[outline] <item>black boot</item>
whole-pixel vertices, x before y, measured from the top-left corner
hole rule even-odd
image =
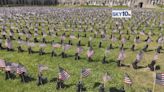
[[[75,52],[75,60],[76,60],[80,59],[77,57],[79,57],[77,52],[76,54]]]
[[[117,62],[117,66],[120,67],[121,67],[121,61],[119,59]]]
[[[137,61],[136,61],[132,63],[132,65],[134,69],[138,69],[137,63],[138,65]]]
[[[102,62],[102,64],[106,64],[107,63],[106,58],[106,56],[104,56]]]
[[[156,63],[155,60],[152,60],[151,64],[148,64],[148,66],[152,72],[153,71],[156,70],[154,68],[156,67],[154,67]]]
[[[133,44],[131,48],[132,51],[136,50],[135,49],[135,45]]]

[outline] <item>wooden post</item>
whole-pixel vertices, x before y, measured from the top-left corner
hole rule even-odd
[[[81,69],[80,76],[80,81],[84,80],[83,79],[82,76],[82,71]]]
[[[153,91],[151,92],[155,92],[156,80],[156,66],[154,66],[154,80],[153,87]]]

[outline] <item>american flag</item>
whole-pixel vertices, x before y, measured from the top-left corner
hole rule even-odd
[[[103,37],[102,41],[108,40],[109,39],[109,35],[105,35],[107,36]]]
[[[68,80],[68,79],[70,76],[68,72],[66,71],[61,67],[59,67],[59,79],[62,80]]]
[[[10,36],[13,36],[14,34],[13,30],[12,32],[11,30],[9,33]]]
[[[127,73],[125,73],[124,78],[124,83],[131,85],[132,83],[132,81]]]
[[[87,56],[90,57],[92,57],[94,54],[94,52],[92,48],[89,48],[88,53],[87,51]]]
[[[124,50],[121,50],[118,56],[117,60],[119,60],[123,61],[125,57],[125,53]]]
[[[99,33],[96,31],[93,32],[97,35]]]
[[[37,37],[38,35],[38,33],[36,31],[34,34],[34,37]]]
[[[82,69],[81,74],[82,77],[86,77],[90,75],[91,71],[92,70],[88,68],[86,69]]]
[[[105,55],[108,55],[110,52],[110,47],[111,46],[107,47],[105,51]]]
[[[137,54],[136,59],[139,61],[141,61],[143,57],[143,52],[141,51]]]
[[[27,71],[25,67],[20,65],[17,67],[17,72],[16,70],[17,74],[20,74],[24,72],[27,73]]]
[[[34,47],[35,45],[35,43],[33,42],[27,42],[27,45],[30,47]]]
[[[66,36],[65,38],[65,35],[62,35],[61,38],[61,40],[65,40]]]
[[[21,40],[16,41],[19,43],[17,44],[22,44],[23,41]]]
[[[103,76],[102,78],[104,82],[110,81],[112,79],[110,75],[106,72]]]
[[[152,41],[150,37],[147,41],[147,43],[151,43]]]
[[[66,44],[65,46],[64,44],[64,51],[68,50],[69,48],[70,50],[71,45]]]
[[[154,56],[153,60],[157,60],[158,58],[158,54],[157,52]]]
[[[71,39],[76,39],[76,36],[72,34],[70,36]]]
[[[156,73],[156,84],[159,84],[164,86],[164,73]]]
[[[105,35],[104,31],[101,31],[101,35]]]
[[[5,68],[6,71],[12,71],[12,70],[11,66],[7,65]]]
[[[47,36],[46,32],[43,31],[43,37],[46,37]]]
[[[13,71],[12,67],[12,63],[10,62],[5,62],[6,65],[5,70],[8,71]]]
[[[40,47],[46,47],[46,44],[42,43],[41,42]]]
[[[79,46],[77,48],[77,53],[79,53],[80,54],[83,50],[83,48]]]
[[[40,64],[39,63],[38,68],[39,73],[40,73],[45,70],[48,70],[48,67]]]
[[[5,68],[6,66],[5,61],[1,59],[0,60],[0,68]]]
[[[12,48],[12,44],[10,39],[8,39],[10,38],[6,39],[6,44],[5,42],[6,47],[11,49]]]
[[[140,43],[140,39],[135,38],[134,41],[134,43]]]
[[[27,33],[26,32],[26,37],[29,38],[31,37],[31,34]]]
[[[57,43],[53,43],[52,46],[52,47],[56,48],[60,48],[61,46],[61,45]]]
[[[91,35],[89,38],[89,41],[93,40],[92,39]]]
[[[160,37],[158,40],[158,44],[162,44],[164,40],[163,37]]]
[[[145,33],[146,32],[142,31],[141,30],[140,35],[145,35]]]
[[[19,32],[19,35],[22,36],[24,34],[21,32]]]
[[[13,71],[16,72],[18,67],[19,67],[20,64],[12,62],[11,65]]]
[[[16,72],[17,74],[21,74],[22,72],[20,67],[17,67]]]
[[[114,42],[118,41],[116,40],[118,39],[114,36],[113,35],[111,41]]]
[[[1,34],[3,35],[6,35],[6,32],[4,31],[3,30]]]
[[[142,41],[139,39],[140,38],[136,39],[136,43],[140,43]]]
[[[121,43],[124,44],[126,43],[126,38],[123,37],[121,40]]]

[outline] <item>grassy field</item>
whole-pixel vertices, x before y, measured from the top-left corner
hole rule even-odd
[[[98,46],[99,41],[101,40],[100,37],[93,39],[92,44],[93,47],[95,51],[95,55],[93,57],[93,62],[88,62],[86,57],[86,53],[88,49],[87,44],[89,36],[92,35],[93,37],[93,33],[89,32],[87,32],[87,36],[86,38],[82,37],[81,40],[83,45],[84,50],[81,55],[81,59],[79,61],[75,61],[73,56],[76,51],[76,45],[78,41],[77,39],[73,40],[73,45],[70,50],[66,51],[66,53],[71,56],[67,58],[61,58],[61,56],[51,57],[50,54],[51,50],[53,49],[49,43],[44,50],[48,53],[46,54],[41,56],[37,53],[36,53],[29,55],[27,51],[27,47],[26,45],[22,45],[24,50],[25,48],[26,52],[20,53],[18,53],[16,48],[18,45],[17,41],[15,40],[12,41],[15,51],[13,52],[4,50],[0,50],[0,59],[3,59],[7,61],[15,62],[23,64],[27,68],[29,75],[30,75],[36,79],[36,80],[26,84],[22,84],[20,81],[20,78],[17,77],[16,79],[12,80],[7,80],[7,82],[4,78],[4,72],[0,70],[0,92],[11,92],[9,91],[16,92],[75,92],[76,90],[76,85],[78,81],[80,76],[80,72],[82,68],[90,68],[92,72],[90,76],[84,79],[83,80],[84,83],[86,88],[87,88],[87,92],[98,92],[98,87],[93,87],[97,83],[101,83],[102,81],[102,76],[107,72],[111,75],[112,79],[112,80],[107,83],[106,86],[106,90],[110,90],[108,89],[112,87],[120,88],[124,85],[126,92],[146,92],[147,88],[153,89],[154,76],[155,72],[152,72],[146,68],[134,70],[132,67],[128,68],[129,67],[117,67],[116,63],[117,57],[119,53],[120,42],[118,42],[112,43],[111,41],[107,40],[103,41],[103,47],[99,49]],[[49,81],[52,79],[57,77],[58,71],[58,65],[59,65],[64,68],[69,72],[71,76],[69,80],[65,81],[65,84],[69,85],[70,87],[60,90],[56,90],[56,82],[49,82],[47,84],[38,87],[36,84],[37,82],[38,68],[38,64],[48,65],[49,69],[49,70],[44,72],[44,76],[48,78]],[[130,49],[131,45],[133,44],[133,40],[136,35],[131,35],[131,36],[130,40],[125,44],[126,51],[125,49],[126,57],[124,63],[130,65],[135,59],[136,55],[139,51],[141,49],[144,47],[145,43],[141,43],[136,46],[137,50],[133,52]],[[154,42],[150,43],[148,50],[150,51],[144,53],[144,57],[142,61],[141,61],[139,65],[146,66],[151,62],[155,53],[155,49],[159,45],[154,41],[159,37],[155,35],[156,36],[152,36]],[[107,56],[108,64],[102,64],[101,62],[106,48],[111,42],[115,48],[111,50],[110,54]],[[159,55],[159,59],[157,61],[157,65],[160,65],[161,69],[156,72],[163,72],[164,70],[164,61],[163,63],[164,57],[164,51],[161,51],[163,52]],[[128,73],[131,78],[133,82],[132,86],[131,87],[123,83],[124,73]],[[52,37],[48,36],[47,35],[46,40],[50,41],[55,40],[55,42],[60,42],[60,41],[59,37]],[[155,92],[163,92],[164,90],[164,86],[156,85],[155,90]],[[110,19],[107,23],[108,25],[106,29],[107,29],[107,34],[111,35],[111,31],[110,24],[111,26],[111,22]],[[60,31],[58,33],[60,36],[64,31],[64,27],[62,27],[64,26],[58,27]],[[39,45],[37,42],[36,46],[32,49],[37,52],[39,49]],[[128,25],[130,25],[129,21],[125,23],[126,27],[123,31],[126,32],[127,29],[128,31]],[[62,50],[61,48],[57,48],[59,49],[55,49],[58,55],[59,54],[60,54]],[[67,35],[71,33],[71,27],[69,27],[67,32],[66,33]],[[156,29],[155,27],[154,32],[159,35],[159,31],[157,27]],[[141,40],[142,40],[146,39],[146,35],[145,37],[141,35],[140,34]],[[24,21],[21,21],[22,25],[26,25]],[[149,30],[149,26],[147,29],[146,27],[146,32],[150,31]],[[82,31],[80,34],[82,36],[85,34]],[[68,37],[65,41],[67,43],[69,39]],[[41,30],[41,26],[39,26],[39,31]],[[45,30],[48,30],[48,27],[46,26]],[[75,35],[79,33],[74,31]],[[128,37],[125,33],[124,35],[122,36]],[[15,38],[19,37],[15,34]],[[26,38],[22,36],[21,36],[24,40]],[[41,36],[37,37],[41,40]],[[7,31],[9,31],[9,28],[7,28]],[[115,36],[119,36],[117,33]],[[153,19],[151,19],[152,23]],[[30,39],[31,41],[34,39]],[[141,30],[136,30],[139,31]],[[4,44],[4,39],[3,42]]]

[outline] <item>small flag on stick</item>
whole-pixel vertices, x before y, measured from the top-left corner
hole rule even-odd
[[[81,77],[88,77],[90,75],[91,71],[92,70],[88,68],[86,69],[82,69],[81,73]]]
[[[110,81],[112,79],[110,75],[106,72],[103,76],[102,78],[104,83]]]
[[[156,84],[163,85],[164,87],[164,73],[156,73]]]
[[[132,83],[132,81],[127,73],[125,73],[124,78],[124,83],[131,85]]]
[[[66,71],[61,67],[59,67],[59,78],[58,76],[59,79],[65,81],[63,80],[68,80],[70,76],[68,72]]]

